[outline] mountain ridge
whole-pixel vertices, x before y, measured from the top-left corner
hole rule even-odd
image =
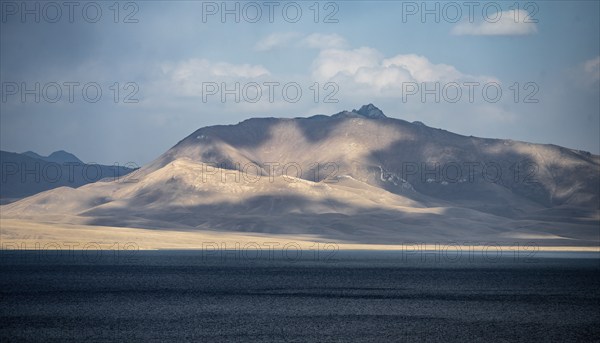
[[[0,203],[6,204],[48,190],[63,186],[76,188],[86,184],[108,178],[118,178],[127,174],[135,169],[122,166],[109,166],[96,164],[92,165],[84,163],[74,155],[63,150],[56,151],[45,157],[31,151],[19,154],[0,150],[0,163],[2,167],[0,173]]]
[[[20,154],[33,158],[34,158],[48,162],[57,163],[79,163],[83,164],[83,162],[73,154],[63,150],[53,151],[49,156],[42,156],[32,151],[27,151]]]
[[[513,239],[522,243],[522,237],[556,237],[534,240],[540,244],[597,244],[600,202],[600,156],[586,154],[562,147],[507,140],[471,137],[379,115],[374,105],[364,105],[362,114],[345,111],[333,115],[302,118],[251,118],[234,125],[217,125],[199,128],[151,162],[117,182],[89,184],[67,192],[61,189],[45,192],[4,207],[2,213],[10,217],[36,218],[44,212],[86,224],[150,228],[155,229],[208,230],[320,235],[325,238],[352,242],[389,243],[410,240],[436,241],[472,238],[487,240]]]

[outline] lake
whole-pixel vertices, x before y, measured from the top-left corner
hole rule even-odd
[[[100,342],[123,341],[234,342],[250,341],[283,342],[581,342],[600,341],[600,259],[594,254],[554,253],[519,259],[512,256],[490,259],[477,256],[452,260],[435,256],[402,256],[397,252],[373,252],[345,251],[321,257],[307,252],[301,257],[290,256],[278,251],[268,256],[241,255],[234,252],[208,255],[200,251],[176,251],[132,252],[120,255],[107,251],[2,251],[0,267],[0,337],[2,341],[78,341]]]

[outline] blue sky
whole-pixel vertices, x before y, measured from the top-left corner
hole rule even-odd
[[[124,162],[147,163],[199,127],[217,124],[234,124],[250,117],[292,117],[334,113],[373,102],[389,116],[447,129],[461,134],[549,143],[600,153],[600,72],[599,1],[478,2],[470,19],[468,2],[427,2],[430,13],[423,18],[422,2],[398,1],[368,1],[320,2],[317,21],[314,2],[275,2],[273,22],[268,19],[268,2],[227,2],[228,9],[240,8],[240,23],[232,13],[221,19],[221,2],[179,1],[120,2],[118,14],[112,2],[76,2],[71,19],[60,1],[61,15],[44,2],[1,1],[0,78],[2,82],[0,149],[19,152],[32,150],[44,155],[64,148],[86,161],[104,163]],[[233,88],[239,83],[239,103],[231,93],[221,100],[221,86]],[[24,94],[22,85],[36,93],[35,84],[39,83],[39,103],[33,94]],[[486,85],[489,92],[502,91],[500,98],[481,94]],[[440,99],[436,103],[434,94],[423,96],[423,88],[433,89]],[[277,83],[271,103],[267,85]],[[103,93],[97,102],[91,102],[98,87]],[[468,84],[474,84],[472,101],[468,100]],[[286,84],[291,95],[287,101],[281,91]],[[302,92],[295,103],[291,101],[298,87]],[[262,16],[254,21],[256,7],[261,8]],[[69,85],[74,85],[73,99],[68,98]],[[39,13],[39,23],[34,13],[23,14],[23,9]],[[87,84],[88,99],[80,93]],[[320,92],[315,99],[315,82]],[[294,18],[297,7],[303,13]],[[256,101],[258,88],[262,93],[260,99]],[[463,95],[456,101],[459,88]],[[62,93],[58,98],[57,85]]]

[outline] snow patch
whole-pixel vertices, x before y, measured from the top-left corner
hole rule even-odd
[[[412,185],[406,180],[394,173],[385,171],[381,166],[377,166],[380,170],[380,180],[384,182],[389,182],[406,190],[414,191],[414,189]]]

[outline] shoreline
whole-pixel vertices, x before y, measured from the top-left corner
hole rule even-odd
[[[0,221],[0,250],[127,250],[150,251],[183,250],[197,251],[274,250],[343,251],[401,251],[406,253],[431,252],[445,253],[454,252],[485,252],[493,255],[499,252],[527,255],[539,252],[577,252],[600,253],[600,245],[581,246],[565,245],[540,245],[534,242],[509,242],[505,240],[496,242],[486,241],[459,243],[455,241],[426,243],[421,242],[382,244],[357,243],[328,240],[317,236],[303,235],[272,235],[256,233],[232,232],[220,232],[203,230],[195,231],[179,231],[86,225],[80,224],[46,223],[15,219],[2,219]]]

